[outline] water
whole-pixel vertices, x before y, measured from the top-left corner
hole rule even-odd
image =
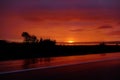
[[[98,45],[102,42],[75,42],[71,43],[65,42],[58,42],[55,44],[60,45],[65,45],[69,46],[76,45]],[[107,42],[103,42],[107,45],[116,45],[116,44],[117,43],[119,43],[119,44],[117,44],[118,45],[120,45],[120,44],[120,43],[120,42]]]
[[[56,57],[40,58],[25,59],[19,60],[3,61],[0,62],[0,73],[5,72],[19,70],[28,69],[35,68],[39,68],[43,67],[42,68],[46,67],[57,66],[65,65],[74,64],[82,64],[88,62],[92,62],[100,60],[107,60],[116,59],[120,59],[120,52],[118,53],[114,53],[98,54],[82,55],[74,56],[70,56]]]
[[[100,42],[75,42],[71,43],[65,42],[58,42],[57,45],[69,45],[67,46],[74,45],[99,45]]]

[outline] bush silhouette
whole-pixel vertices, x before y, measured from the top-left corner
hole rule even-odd
[[[35,35],[31,35],[27,32],[23,32],[21,36],[24,38],[24,42],[27,43],[38,43],[43,46],[49,46],[57,44],[56,43],[56,41],[55,40],[47,39],[40,38],[40,39],[39,41]]]
[[[24,42],[27,43],[34,43],[38,42],[37,37],[34,35],[31,36],[28,32],[23,32],[22,35],[23,38],[24,36]]]

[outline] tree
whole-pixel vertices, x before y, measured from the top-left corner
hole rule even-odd
[[[36,36],[34,35],[32,35],[31,38],[31,42],[34,43],[38,42],[38,40]]]
[[[55,40],[47,39],[43,39],[41,38],[39,43],[44,46],[52,46],[56,44],[56,41]]]
[[[34,43],[38,42],[38,40],[36,36],[34,35],[31,36],[28,32],[23,32],[22,35],[23,38],[24,36],[24,42],[29,43]]]
[[[27,43],[38,43],[38,42],[42,45],[49,46],[57,44],[56,43],[56,41],[54,40],[47,39],[43,39],[41,38],[39,42],[37,38],[35,35],[31,35],[27,32],[23,32],[21,36],[24,37],[24,42]]]
[[[24,42],[29,43],[31,40],[30,41],[31,37],[28,32],[23,32],[21,36],[24,37]]]

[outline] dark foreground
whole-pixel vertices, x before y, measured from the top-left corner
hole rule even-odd
[[[120,52],[120,45],[87,45],[69,46],[48,45],[49,44],[44,45],[33,43],[35,44],[30,44],[18,43],[20,44],[16,43],[4,43],[3,45],[3,42],[0,46],[0,60],[4,60],[17,59],[25,59],[30,58],[45,57],[63,56],[76,55],[94,54],[103,53],[119,52]]]
[[[84,64],[80,64],[69,66],[60,67],[52,68],[37,70],[28,71],[22,72],[12,73],[8,74],[4,74],[0,75],[0,80],[120,80],[120,59],[118,60],[113,60],[107,61],[97,62]]]

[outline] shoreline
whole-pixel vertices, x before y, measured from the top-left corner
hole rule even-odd
[[[93,54],[97,54],[102,53],[100,54],[109,53],[116,52],[120,52],[120,45],[81,45],[73,46],[75,45],[71,46],[66,46],[50,45],[44,46],[37,44],[7,44],[5,45],[1,45],[0,48],[0,61],[12,60],[21,59],[37,58],[42,57],[49,57],[64,56],[79,55]]]

